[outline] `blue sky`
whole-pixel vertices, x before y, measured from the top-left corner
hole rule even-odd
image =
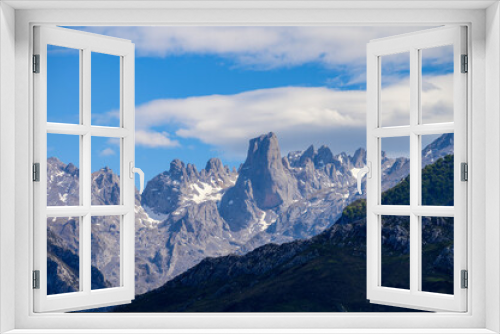
[[[292,150],[303,150],[313,143],[316,148],[326,143],[335,154],[344,151],[351,153],[357,148],[366,146],[365,127],[365,47],[369,40],[424,28],[372,27],[75,27],[78,29],[132,40],[136,46],[136,165],[144,170],[147,180],[169,168],[170,161],[177,158],[203,168],[209,158],[217,156],[226,164],[237,167],[245,159],[248,139],[270,131],[277,132],[283,156]],[[78,53],[52,47],[49,51],[48,104],[48,121],[78,123]],[[92,54],[92,124],[116,126],[119,121],[116,116],[119,105],[119,63],[116,56]],[[96,170],[106,165],[118,172],[119,148],[115,141],[97,137],[92,143],[92,169]],[[65,163],[78,161],[78,150],[73,139],[63,140],[49,135],[48,156],[57,156]],[[424,72],[429,78],[429,87],[443,88],[440,79],[452,72],[441,60],[449,51],[428,56]],[[408,77],[408,68],[404,61],[395,60],[386,72],[390,96],[398,95]],[[403,103],[396,98],[389,103],[391,110],[397,110]],[[429,101],[431,107],[436,103],[431,95]]]

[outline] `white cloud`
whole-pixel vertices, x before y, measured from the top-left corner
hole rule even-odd
[[[298,136],[305,132],[318,132],[333,131],[337,128],[355,128],[363,126],[365,117],[365,91],[337,91],[325,88],[284,87],[279,88],[255,90],[233,95],[217,95],[194,97],[182,99],[165,99],[153,101],[137,107],[136,128],[145,130],[150,128],[175,124],[180,128],[176,132],[177,136],[185,138],[196,138],[206,143],[234,153],[245,151],[248,139],[270,131],[276,132],[285,137],[289,135]]]
[[[104,126],[115,126],[119,125],[120,115],[120,111],[118,110],[113,110],[103,113],[92,113],[92,124]]]
[[[121,139],[117,138],[109,138],[107,142],[112,145],[116,145],[119,146],[121,143]]]
[[[136,125],[137,131],[136,138],[143,138],[140,143],[147,146],[146,136],[154,128],[175,124],[178,128],[176,135],[183,138],[194,138],[213,146],[225,157],[242,158],[246,153],[249,139],[271,131],[277,133],[283,152],[295,149],[303,149],[304,143],[330,143],[332,139],[338,139],[338,134],[355,130],[350,134],[359,133],[364,137],[365,111],[365,91],[338,91],[326,88],[283,87],[250,91],[233,95],[217,95],[194,97],[182,99],[167,99],[155,100],[140,106],[136,109]]]
[[[146,131],[147,130],[136,130],[135,135],[136,146],[137,145],[153,148],[161,147],[166,148],[176,147],[180,146],[179,142],[175,140],[170,139],[167,132],[158,132],[150,130]]]
[[[136,121],[136,143],[141,146],[170,148],[181,146],[181,138],[194,138],[214,147],[227,157],[244,157],[249,139],[270,131],[277,132],[283,153],[295,149],[304,149],[303,145],[311,143],[317,145],[328,144],[335,153],[341,150],[353,150],[360,146],[365,146],[366,92],[361,90],[341,91],[324,87],[283,87],[243,92],[239,94],[199,96],[180,99],[159,99],[138,106]],[[366,79],[365,70],[366,44],[373,39],[426,29],[426,27],[86,27],[88,31],[129,39],[135,43],[138,56],[162,57],[187,54],[214,55],[226,58],[238,66],[262,69],[289,67],[315,62],[336,70],[326,84],[338,86],[364,83]],[[383,92],[384,108],[388,122],[399,123],[408,121],[407,84],[398,71],[407,66],[405,57],[391,57],[395,59],[384,63],[390,65]],[[435,120],[444,119],[444,115],[452,109],[449,80],[442,76],[425,77],[423,84],[423,106]],[[444,48],[436,49],[426,53],[426,62],[435,66],[450,53]],[[118,115],[115,110],[101,116],[96,122],[104,123]],[[162,132],[162,128],[179,128],[175,133]]]
[[[268,132],[275,132],[278,136],[283,153],[293,150],[305,149],[304,145],[313,144],[317,145],[328,144],[335,153],[341,150],[353,150],[360,146],[366,146],[365,132],[366,128],[366,92],[360,90],[342,91],[321,87],[282,87],[278,88],[254,90],[232,95],[216,95],[192,97],[180,99],[158,99],[139,106],[136,110],[136,144],[152,147],[175,147],[180,145],[179,141],[170,139],[166,132],[160,133],[154,130],[165,126],[178,128],[174,135],[181,138],[197,139],[216,148],[225,157],[240,159],[245,156],[249,139]],[[424,83],[427,88],[422,94],[422,106],[426,116],[426,122],[441,122],[453,109],[452,74],[440,76],[424,76]],[[409,123],[408,111],[409,107],[407,80],[402,80],[383,89],[382,95],[384,99],[383,109],[385,125],[403,125]]]
[[[299,65],[310,62],[319,62],[329,67],[346,65],[353,66],[364,66],[366,54],[366,45],[370,40],[425,29],[426,27],[281,27],[222,27],[199,26],[195,27],[87,27],[86,30],[97,33],[129,39],[135,43],[138,56],[164,57],[169,55],[192,54],[212,54],[232,59],[239,65],[267,68],[285,67]]]
[[[107,148],[103,150],[98,154],[103,157],[115,155],[116,153],[113,149],[109,148]]]
[[[152,148],[156,148],[160,147],[165,148],[169,148],[178,147],[182,145],[176,140],[169,139],[169,135],[166,131],[158,132],[149,128],[155,125],[151,123],[151,125],[147,127],[149,129],[140,129],[137,127],[135,134],[135,139],[136,145],[141,146]],[[109,138],[107,142],[112,145],[120,146],[121,140],[118,138]],[[108,150],[112,150],[108,148],[102,152]],[[116,116],[118,119],[119,115]]]
[[[453,74],[437,75],[423,75],[422,80],[421,106],[423,123],[437,123],[453,121]],[[409,78],[406,78],[387,87],[383,88],[381,96],[382,126],[396,126],[409,124],[410,94]]]
[[[447,74],[449,75],[435,76],[423,76],[422,85],[426,89],[423,89],[421,101],[422,105],[422,117],[424,123],[431,123],[448,122],[453,121],[453,74]]]

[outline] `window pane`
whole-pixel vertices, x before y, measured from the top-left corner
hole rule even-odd
[[[410,190],[409,173],[409,160],[410,146],[409,137],[392,137],[381,139],[381,185],[382,193],[390,189],[392,190],[381,195],[381,205],[409,205]]]
[[[381,220],[382,234],[381,232],[382,242],[381,260],[382,272],[382,278],[381,285],[385,287],[390,287],[404,289],[410,289],[410,281],[409,277],[410,269],[410,220],[408,216],[382,216]]]
[[[92,64],[91,71],[91,92],[92,96],[91,105],[91,118],[92,125],[111,126],[116,127],[120,127],[120,84],[121,80],[120,75],[120,57],[118,56],[92,52],[91,60]]]
[[[79,144],[80,146],[79,136],[73,135],[51,134],[47,134],[47,206],[74,206],[80,205],[79,182]]]
[[[118,205],[121,203],[120,196],[120,139],[104,137],[92,137],[91,141],[92,163],[92,194],[91,205]]]
[[[79,233],[80,221],[79,217],[48,217],[47,221],[47,294],[50,295],[79,291],[79,276],[80,268],[79,245]]]
[[[422,217],[422,291],[449,294],[453,294],[454,290],[453,286],[454,280],[454,218],[450,217]]]
[[[48,45],[47,50],[47,121],[52,122],[78,124],[80,121],[80,50],[62,47],[58,46]]]
[[[425,135],[421,136],[423,150],[422,151],[422,199],[421,201],[422,205],[449,206],[454,206],[454,134],[444,134],[442,135]]]
[[[92,217],[91,248],[92,276],[91,281],[93,290],[120,286],[120,232],[121,216],[98,216]]]
[[[432,48],[421,50],[422,91],[421,96],[422,123],[426,124],[430,123],[453,122],[453,86],[454,64],[454,58],[453,45]]]
[[[380,110],[381,126],[385,127],[394,126],[410,125],[410,87],[409,78],[410,74],[409,65],[410,56],[408,51],[404,53],[384,56],[381,56],[381,81],[380,104]]]

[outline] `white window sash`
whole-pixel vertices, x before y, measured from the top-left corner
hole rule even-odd
[[[460,180],[460,164],[467,161],[467,75],[461,72],[461,54],[467,54],[466,35],[466,27],[452,26],[433,29],[371,41],[367,47],[367,161],[372,165],[372,177],[367,180],[367,297],[373,303],[426,310],[454,311],[463,312],[467,311],[467,289],[461,289],[461,270],[467,270],[467,183]],[[421,125],[419,95],[421,90],[420,49],[432,48],[446,45],[454,45],[454,123],[427,124]],[[421,291],[421,220],[421,216],[454,217],[454,295],[448,295]],[[419,202],[421,185],[421,149],[419,135],[449,133],[454,132],[454,207],[421,206]],[[410,52],[410,124],[406,126],[384,128],[380,126],[380,110],[381,56],[400,53]],[[410,290],[405,290],[381,286],[381,215],[402,215],[410,217]],[[410,142],[410,206],[381,205],[381,137],[409,136]]]
[[[34,28],[34,54],[40,55],[40,73],[34,74],[34,162],[40,163],[40,181],[34,183],[34,270],[40,270],[40,280],[39,289],[34,289],[34,312],[71,311],[127,303],[133,299],[135,294],[135,284],[134,275],[135,201],[134,180],[129,177],[129,169],[133,164],[135,151],[134,126],[134,45],[130,41],[62,28],[39,26]],[[47,45],[55,45],[80,50],[80,124],[47,123]],[[47,295],[47,217],[79,217],[79,257],[80,261],[79,280],[80,291],[76,292],[51,295]],[[47,207],[47,133],[80,135],[80,206]],[[120,103],[121,124],[119,128],[97,126],[91,125],[91,51],[119,56],[121,77]],[[91,290],[91,216],[120,215],[120,287]],[[120,163],[120,205],[100,206],[91,205],[91,136],[102,136],[119,138],[121,142]]]

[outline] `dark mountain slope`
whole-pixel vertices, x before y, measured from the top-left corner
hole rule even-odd
[[[404,311],[400,309],[372,304],[366,301],[365,292],[366,287],[364,258],[365,250],[357,248],[358,240],[366,237],[363,223],[344,225],[337,225],[309,241],[297,241],[279,246],[271,244],[259,248],[245,256],[229,256],[217,258],[209,258],[159,289],[137,297],[134,303],[117,308],[115,312],[309,312]]]

